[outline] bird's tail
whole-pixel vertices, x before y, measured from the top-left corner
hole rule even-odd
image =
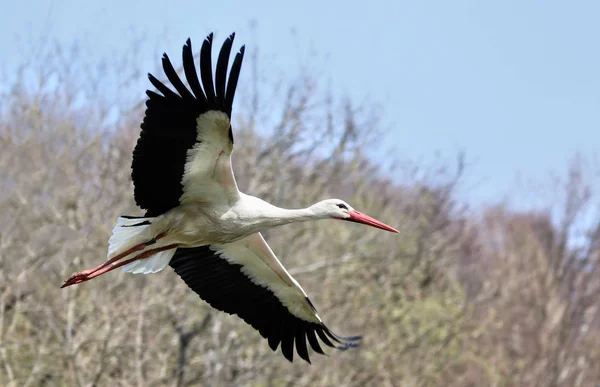
[[[158,248],[162,242],[155,239],[154,231],[152,225],[158,218],[146,218],[122,216],[118,218],[109,241],[109,246],[107,258],[110,259],[135,247],[144,244],[148,246],[140,250],[140,254],[147,250]],[[167,266],[176,250],[176,248],[158,252],[146,258],[134,261],[122,267],[122,270],[126,272],[147,274],[150,273],[155,273]]]
[[[151,226],[155,218],[147,218],[122,216],[117,219],[117,221],[112,231],[112,235],[109,240],[109,245],[107,257],[109,259],[118,255],[132,248],[133,247],[146,242],[153,238]]]

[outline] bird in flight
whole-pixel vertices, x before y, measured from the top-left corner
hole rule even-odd
[[[189,88],[185,86],[165,53],[162,58],[163,69],[172,87],[168,87],[149,73],[148,78],[158,92],[147,90],[146,112],[142,123],[140,136],[133,152],[132,177],[136,204],[147,212],[143,217],[119,216],[110,238],[107,261],[96,267],[74,274],[61,287],[79,284],[120,267],[130,273],[155,273],[170,265],[189,287],[213,307],[230,314],[236,314],[260,333],[275,352],[280,344],[285,359],[293,362],[294,348],[301,358],[310,363],[306,341],[316,353],[324,354],[318,338],[327,346],[343,350],[357,346],[361,337],[342,337],[334,333],[324,324],[306,293],[280,262],[262,236],[261,231],[289,223],[325,219],[333,219],[356,222],[397,233],[396,229],[356,210],[342,200],[329,198],[304,209],[282,209],[238,190],[231,163],[234,139],[231,123],[232,106],[244,55],[244,46],[237,52],[227,76],[234,33],[226,39],[218,55],[214,77],[211,57],[213,38],[212,32],[203,42],[200,52],[199,76],[196,70],[190,38],[183,47],[183,69]]]

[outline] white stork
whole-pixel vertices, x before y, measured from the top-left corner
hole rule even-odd
[[[231,156],[234,142],[230,123],[233,100],[244,54],[244,46],[237,52],[227,81],[227,70],[234,34],[230,35],[221,48],[213,81],[211,53],[213,37],[212,33],[204,40],[200,54],[200,81],[195,67],[190,39],[183,47],[183,67],[191,92],[180,79],[166,54],[162,57],[162,65],[174,91],[149,74],[149,80],[160,93],[148,90],[145,117],[141,125],[141,133],[133,153],[132,174],[135,202],[147,213],[142,217],[120,216],[109,241],[107,261],[97,267],[72,275],[62,287],[78,284],[120,267],[128,273],[155,273],[170,265],[189,287],[214,308],[238,316],[260,332],[274,352],[281,342],[281,352],[289,361],[293,361],[294,342],[298,356],[310,363],[306,339],[314,351],[323,354],[317,336],[329,347],[344,349],[357,346],[360,337],[340,337],[327,328],[301,286],[285,269],[260,234],[263,230],[294,222],[324,219],[336,219],[357,222],[393,232],[397,230],[358,211],[340,199],[328,199],[303,209],[283,209],[239,191],[231,168]]]

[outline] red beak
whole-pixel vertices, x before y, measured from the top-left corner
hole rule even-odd
[[[399,233],[399,231],[390,226],[371,217],[365,214],[355,210],[353,210],[349,213],[350,217],[348,218],[344,218],[343,220],[351,221],[354,222],[364,224],[381,229],[395,233]]]

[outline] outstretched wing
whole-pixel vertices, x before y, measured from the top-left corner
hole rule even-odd
[[[192,290],[213,307],[224,312],[237,315],[257,330],[267,341],[274,352],[281,342],[281,351],[289,361],[293,361],[294,345],[299,356],[310,364],[307,345],[307,341],[315,352],[323,354],[317,335],[326,346],[343,350],[357,346],[360,337],[343,338],[330,331],[322,321],[313,305],[302,288],[281,264],[259,232],[237,242],[221,245],[215,245],[186,249],[178,249],[170,264]]]
[[[161,58],[164,71],[175,92],[152,75],[148,75],[150,81],[160,93],[148,90],[147,109],[141,127],[141,133],[133,153],[132,174],[135,201],[139,207],[147,210],[146,216],[157,216],[185,202],[200,201],[216,204],[220,202],[238,200],[238,191],[231,167],[231,153],[233,149],[233,136],[230,121],[233,101],[244,53],[244,45],[236,55],[227,80],[227,72],[230,53],[235,34],[230,35],[222,46],[217,62],[214,83],[211,56],[213,33],[203,41],[199,65],[202,87],[195,67],[190,38],[183,47],[183,69],[191,91],[182,82],[166,54]]]

